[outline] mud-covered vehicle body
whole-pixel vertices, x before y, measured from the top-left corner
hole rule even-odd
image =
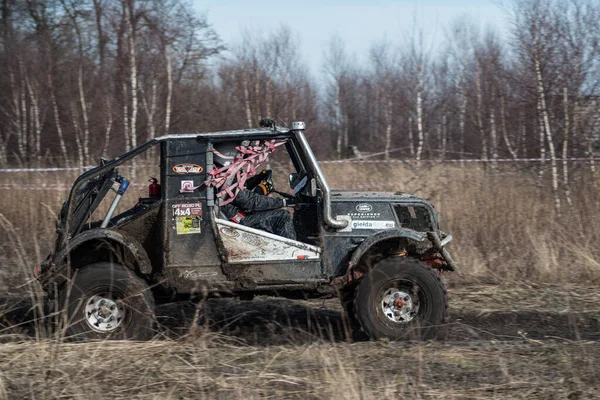
[[[410,334],[427,336],[445,319],[447,304],[445,289],[439,277],[439,270],[454,270],[454,264],[445,246],[452,238],[439,230],[437,214],[429,202],[409,194],[336,191],[330,189],[304,134],[304,122],[295,122],[290,129],[276,126],[247,130],[169,135],[157,138],[113,160],[102,160],[99,166],[83,173],[75,182],[59,216],[55,250],[35,271],[50,301],[68,313],[68,334],[95,337],[147,338],[152,335],[154,304],[191,296],[235,295],[248,300],[256,294],[271,294],[288,297],[316,297],[339,296],[352,321],[359,325],[372,337],[402,338]],[[280,151],[287,154],[295,170],[290,175],[290,182],[304,179],[305,184],[295,195],[296,204],[293,215],[298,240],[292,240],[226,220],[220,211],[214,187],[204,184],[214,167],[214,149],[225,144],[238,144],[243,141],[269,141],[274,139],[286,142]],[[155,185],[153,197],[141,198],[136,206],[116,216],[112,214],[121,196],[125,196],[129,181],[118,174],[117,167],[154,147],[158,145],[160,157],[160,186]],[[110,189],[118,192],[109,210],[98,222],[90,218]]]

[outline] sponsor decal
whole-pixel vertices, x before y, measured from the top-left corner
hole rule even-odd
[[[184,163],[173,166],[172,170],[176,173],[179,174],[199,174],[203,172],[203,170],[202,166],[195,164],[187,163]]]
[[[194,192],[195,189],[193,180],[182,180],[181,183],[181,188],[180,193],[190,193]]]
[[[237,230],[227,227],[221,227],[220,230],[221,234],[222,234],[229,237],[236,238],[240,236],[240,234]]]
[[[253,234],[243,233],[242,238],[244,242],[256,247],[261,247],[266,245],[266,243],[263,239],[258,236]]]
[[[185,203],[183,204],[173,204],[172,207],[173,215],[175,222],[175,227],[177,235],[192,234],[196,234],[201,233],[202,211],[202,203]]]
[[[202,203],[185,203],[183,204],[173,204],[172,206],[173,212],[173,216],[177,217],[178,216],[197,216],[202,217]]]
[[[348,214],[351,219],[377,219],[381,217],[381,213],[350,213]]]
[[[180,272],[179,276],[180,278],[191,279],[201,279],[207,277],[219,276],[218,275],[218,273],[213,271],[204,271],[190,270],[186,270],[182,272]]]
[[[352,229],[384,229],[395,228],[395,221],[370,221],[366,220],[354,221],[349,222]]]
[[[356,211],[360,212],[361,213],[368,213],[372,211],[373,209],[372,205],[371,205],[367,203],[361,203],[356,206]]]

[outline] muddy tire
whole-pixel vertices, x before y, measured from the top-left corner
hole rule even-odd
[[[344,314],[347,331],[348,339],[355,341],[365,341],[370,339],[363,331],[359,322],[356,317],[354,302],[355,292],[355,287],[352,287],[340,290],[339,297]]]
[[[351,287],[340,290],[339,295],[340,302],[343,309],[345,313],[345,317],[347,320],[349,326],[353,331],[361,329],[358,320],[357,322],[354,306],[355,288]]]
[[[103,262],[89,265],[78,270],[71,285],[67,283],[61,290],[59,297],[59,304],[65,307],[61,316],[62,326],[67,337],[76,340],[103,339],[119,339],[148,340],[152,338],[154,333],[154,298],[146,282],[138,277],[130,270],[118,264]]]
[[[401,257],[391,257],[381,261],[362,279],[357,288],[354,299],[354,310],[356,318],[364,331],[372,339],[387,338],[391,340],[412,339],[428,339],[435,336],[437,328],[444,323],[447,311],[447,295],[445,287],[438,274],[424,262],[417,259]]]

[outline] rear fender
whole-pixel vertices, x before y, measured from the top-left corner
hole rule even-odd
[[[50,274],[54,283],[71,278],[73,271],[92,262],[113,261],[130,269],[139,275],[149,275],[152,271],[152,266],[149,258],[143,246],[134,238],[125,232],[100,228],[83,232],[68,242],[68,244],[53,257],[53,267],[55,273]]]

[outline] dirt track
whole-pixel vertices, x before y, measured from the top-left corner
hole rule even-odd
[[[451,290],[450,317],[438,340],[431,342],[368,342],[359,337],[349,339],[338,301],[301,301],[262,297],[249,301],[234,299],[213,299],[203,304],[181,302],[157,307],[157,315],[161,325],[155,341],[142,343],[94,342],[71,345],[53,341],[29,341],[26,336],[35,336],[33,324],[26,322],[32,315],[26,300],[0,319],[20,326],[8,329],[0,327],[0,387],[0,398],[91,398],[105,398],[106,386],[114,390],[110,393],[119,399],[144,398],[250,398],[377,399],[418,398],[422,399],[457,398],[585,399],[598,397],[600,377],[597,366],[600,361],[600,297],[596,288],[528,288],[507,290],[491,287],[467,287]],[[196,320],[198,329],[190,329]]]
[[[159,323],[159,333],[170,338],[176,338],[187,334],[195,319],[200,329],[223,334],[249,345],[277,345],[309,343],[317,341],[362,341],[366,339],[359,334],[351,336],[337,299],[303,301],[260,296],[252,301],[242,301],[234,298],[222,299],[211,299],[204,303],[180,302],[158,306],[156,311]],[[442,329],[438,340],[446,342],[462,342],[476,340],[518,341],[539,340],[600,340],[600,310],[595,303],[595,292],[585,291],[590,294],[587,299],[575,301],[572,307],[560,309],[562,304],[557,296],[552,308],[544,301],[545,291],[526,290],[530,298],[524,299],[522,293],[517,292],[507,297],[519,296],[521,303],[515,302],[504,304],[502,298],[506,293],[481,294],[479,300],[472,295],[473,289],[465,288],[460,290],[451,291],[452,296],[448,322]],[[35,332],[30,321],[35,315],[27,299],[17,303],[13,300],[0,301],[0,333],[17,332],[33,336]],[[19,326],[13,329],[7,329],[10,325]],[[9,311],[2,317],[2,309]],[[473,296],[469,300],[467,294]]]

